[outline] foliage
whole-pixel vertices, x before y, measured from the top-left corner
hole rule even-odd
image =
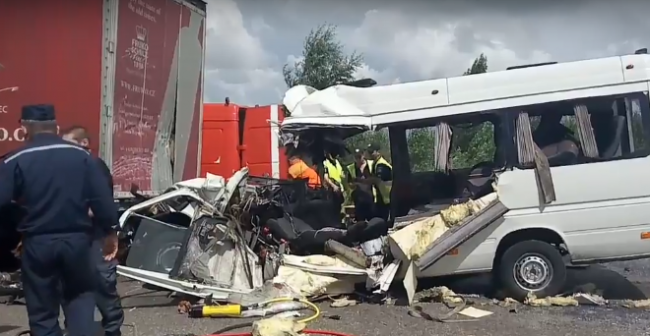
[[[292,64],[286,64],[283,68],[283,74],[285,82],[288,87],[292,87],[296,85],[307,85],[319,90],[324,89],[335,84],[349,82],[354,80],[355,71],[362,65],[363,59],[362,55],[355,52],[351,54],[346,54],[344,45],[337,39],[337,27],[333,25],[324,24],[311,31],[306,38],[303,45],[302,59],[297,61]]]
[[[381,152],[386,159],[389,160],[391,156],[388,133],[386,129],[376,131],[370,131],[359,134],[346,139],[346,146],[352,154],[357,149],[361,150],[365,150],[369,144],[378,144],[381,148]],[[346,158],[346,161],[352,162],[352,158]]]
[[[410,163],[412,171],[433,171],[435,168],[435,157],[434,153],[435,149],[435,131],[433,127],[428,127],[424,128],[411,130],[407,134],[407,146],[409,154]]]
[[[467,69],[463,74],[464,76],[468,75],[486,73],[488,69],[487,58],[484,54],[480,54],[474,61],[470,68]]]

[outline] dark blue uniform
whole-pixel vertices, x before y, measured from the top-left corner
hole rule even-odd
[[[117,288],[117,269],[118,261],[115,259],[108,261],[104,260],[102,251],[103,245],[103,233],[101,223],[97,223],[95,227],[95,235],[92,249],[97,278],[97,283],[94,294],[95,294],[96,305],[102,316],[102,326],[105,336],[121,336],[121,327],[124,321],[124,312],[121,304],[121,300]],[[113,179],[110,170],[101,158],[95,157],[97,165],[100,169],[109,189],[113,189]],[[68,322],[66,319],[65,324],[67,330]]]
[[[101,223],[96,223],[95,239],[93,249],[95,251],[96,265],[99,278],[99,282],[95,291],[96,304],[102,316],[102,325],[105,336],[121,336],[121,327],[124,321],[124,312],[121,304],[121,300],[117,288],[117,273],[116,271],[118,263],[117,259],[107,261],[103,259],[102,247],[103,240],[101,236],[102,231]],[[109,168],[101,158],[95,157],[96,162],[101,171],[110,190],[113,190],[113,179]]]
[[[32,336],[58,336],[62,334],[58,322],[59,310],[62,303],[69,326],[69,335],[90,335],[95,333],[94,320],[95,301],[93,295],[96,283],[96,274],[92,250],[94,228],[87,211],[91,208],[101,229],[107,235],[111,229],[111,225],[117,221],[117,213],[113,204],[112,195],[94,158],[81,147],[68,143],[52,133],[29,134],[30,139],[24,147],[6,155],[0,163],[0,207],[15,199],[27,208],[26,218],[17,228],[23,237],[22,266],[22,278]],[[47,105],[23,106],[22,121],[54,121],[54,108]]]

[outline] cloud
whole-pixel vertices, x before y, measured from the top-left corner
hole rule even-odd
[[[490,71],[502,70],[509,66],[552,61],[569,61],[630,53],[636,49],[648,45],[650,40],[644,33],[650,29],[649,21],[640,19],[641,13],[647,13],[650,8],[650,4],[639,1],[628,1],[624,5],[600,0],[544,3],[543,6],[504,1],[481,2],[477,0],[449,1],[369,5],[359,24],[347,26],[346,43],[352,48],[361,51],[367,56],[366,61],[373,66],[391,70],[405,80],[425,79],[459,75],[470,66],[473,60],[482,52],[487,56]]]
[[[206,39],[207,37],[205,92],[205,102],[222,102],[226,96],[230,98],[232,102],[244,105],[276,103],[281,95],[276,93],[284,86],[281,73],[275,64],[278,56],[265,49],[260,38],[253,34],[253,30],[257,34],[271,30],[262,17],[254,17],[250,22],[251,32],[247,28],[242,14],[236,3],[230,0],[211,1],[208,5]]]
[[[567,61],[624,54],[650,45],[650,37],[645,35],[650,29],[650,22],[644,18],[650,10],[650,3],[637,0],[618,2],[591,0],[558,1],[539,3],[504,1],[453,0],[396,2],[360,0],[353,2],[346,0],[317,1],[313,0],[268,0],[263,2],[222,0],[208,0],[206,101],[221,101],[228,95],[233,102],[251,104],[276,103],[286,89],[281,73],[283,65],[297,60],[305,37],[311,29],[325,22],[339,26],[339,37],[349,50],[363,52],[365,64],[356,72],[356,77],[370,77],[382,84],[461,75],[481,52],[488,56],[489,71],[501,70],[509,66],[551,61]]]
[[[266,33],[271,33],[273,32],[273,28],[269,25],[268,25],[264,19],[264,18],[258,16],[251,19],[251,24],[250,22],[251,30],[254,34],[258,35]]]
[[[361,67],[357,69],[354,75],[355,78],[358,79],[370,78],[375,80],[379,85],[388,84],[396,84],[401,82],[400,78],[396,75],[392,69],[377,70],[364,63]]]
[[[497,38],[483,35],[468,22],[463,21],[427,23],[421,22],[411,22],[408,16],[396,11],[371,10],[367,12],[360,26],[353,30],[350,40],[351,45],[365,53],[385,58],[389,68],[394,73],[398,71],[407,72],[413,79],[425,79],[461,75],[479,54],[484,53],[488,58],[488,63],[491,70],[502,70],[508,66],[543,62],[551,60],[551,55],[542,50],[532,50],[523,55],[510,48],[502,41]],[[387,25],[386,21],[394,24]]]

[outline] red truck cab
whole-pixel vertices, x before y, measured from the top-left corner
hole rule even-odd
[[[278,135],[278,127],[284,116],[278,105],[247,107],[234,104],[227,101],[224,103],[206,103],[203,108],[202,145],[200,176],[204,176],[208,173],[229,177],[236,171],[243,167],[248,167],[251,176],[267,176],[275,178],[287,178],[288,163],[284,151],[280,146]]]

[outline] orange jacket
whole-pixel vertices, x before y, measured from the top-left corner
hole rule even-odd
[[[300,179],[304,179],[308,180],[308,186],[311,188],[319,188],[321,185],[321,181],[320,177],[316,171],[312,168],[306,165],[304,161],[300,160],[293,164],[289,168],[289,176],[296,180]]]

